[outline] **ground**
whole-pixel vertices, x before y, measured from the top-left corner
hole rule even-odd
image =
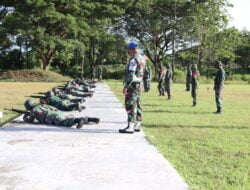
[[[60,83],[37,83],[29,82],[31,83],[13,82],[0,82],[0,111],[4,111],[4,116],[0,121],[0,125],[5,122],[17,116],[18,114],[14,112],[9,111],[5,111],[4,108],[9,108],[24,109],[23,105],[25,100],[29,99],[31,98],[26,97],[38,92],[45,92]]]
[[[191,107],[192,102],[190,92],[185,92],[185,84],[174,84],[173,89],[174,95],[172,101],[167,101],[165,97],[159,97],[156,88],[156,83],[154,83],[150,93],[144,93],[142,98],[144,113],[143,127],[147,137],[174,166],[189,184],[191,189],[199,190],[208,189],[214,189],[233,190],[237,189],[244,190],[250,189],[250,170],[249,166],[250,160],[250,152],[249,148],[250,142],[250,85],[226,85],[223,97],[224,105],[224,115],[214,115],[213,113],[216,109],[214,98],[213,86],[201,84],[199,88],[199,98],[197,107]],[[124,98],[122,94],[122,83],[117,81],[109,81],[108,83],[116,94],[120,101],[124,103]]]

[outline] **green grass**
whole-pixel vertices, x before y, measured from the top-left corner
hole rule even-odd
[[[246,190],[250,189],[250,95],[250,85],[226,85],[223,96],[224,108],[224,115],[214,115],[212,112],[216,109],[213,89],[211,84],[201,84],[199,88],[199,98],[197,107],[191,107],[192,101],[190,92],[185,92],[185,84],[174,84],[173,89],[173,99],[167,102],[166,97],[159,97],[156,88],[156,83],[153,83],[150,93],[143,93],[142,102],[144,112],[143,121],[143,129],[149,141],[156,146],[161,153],[170,161],[193,190]],[[108,83],[123,104],[125,98],[122,94],[122,83],[115,81],[108,81]]]
[[[71,78],[66,76],[62,76],[62,75],[52,71],[43,71],[38,69],[36,70],[15,70],[1,71],[0,74],[0,81],[7,82],[65,82],[71,80]]]
[[[0,121],[0,125],[18,116],[19,114],[9,111],[5,111],[4,108],[13,108],[25,110],[23,105],[25,100],[30,99],[32,99],[24,96],[29,96],[35,93],[40,92],[45,92],[49,90],[55,86],[63,83],[40,83],[32,82],[28,83],[20,82],[0,82],[0,111],[4,111],[4,116]],[[34,100],[38,102],[38,99]]]

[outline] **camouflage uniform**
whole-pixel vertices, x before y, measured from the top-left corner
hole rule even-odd
[[[193,106],[196,106],[197,102],[197,93],[199,82],[198,80],[200,75],[198,68],[197,70],[197,65],[193,65],[192,68],[191,84],[191,93],[193,100]]]
[[[72,116],[74,115],[68,116],[63,115],[63,112],[60,112],[58,109],[48,105],[44,105],[44,104],[42,105],[37,105],[33,108],[30,111],[30,112],[29,116],[25,119],[23,120],[30,122],[34,122],[35,119],[40,123],[59,126],[70,127],[76,124],[75,118]]]
[[[144,89],[145,92],[149,92],[150,88],[151,76],[151,71],[149,67],[146,67],[144,73],[143,79]]]
[[[165,94],[165,83],[164,85],[165,80],[164,82],[166,72],[165,71],[165,67],[160,67],[159,71],[158,80],[158,84],[159,96],[164,96]]]
[[[71,89],[67,91],[68,93],[74,96],[81,97],[90,97],[94,95],[91,93],[85,93],[77,90]]]
[[[79,108],[79,105],[77,103],[73,103],[68,100],[64,100],[56,96],[52,96],[48,98],[47,97],[46,102],[47,104],[55,107],[59,109],[59,110],[66,111],[71,111],[75,110]]]
[[[69,116],[64,115],[63,112],[60,111],[56,108],[49,105],[42,104],[38,105],[33,103],[31,100],[26,100],[28,101],[25,101],[24,105],[28,112],[22,117],[25,122],[32,123],[36,120],[40,123],[52,125],[68,127],[72,127],[73,125],[77,124],[77,128],[81,128],[84,124],[86,124],[90,122],[99,123],[99,118],[92,118],[84,117],[76,118],[72,115],[67,115]]]
[[[140,99],[141,91],[141,85],[143,73],[143,68],[140,64],[142,57],[138,54],[136,54],[135,57],[131,58],[129,62],[127,70],[127,74],[125,84],[126,89],[127,87],[127,93],[125,96],[125,105],[128,116],[128,122],[133,122],[140,121],[142,120],[142,116],[141,97]]]
[[[171,87],[173,82],[172,77],[173,79],[173,74],[171,69],[170,66],[171,65],[168,65],[167,70],[165,77],[165,81],[164,79],[165,85],[165,89],[168,95],[168,99],[171,99]]]
[[[217,71],[214,81],[215,100],[216,101],[217,111],[214,113],[222,113],[222,99],[221,95],[224,87],[225,73],[224,68],[223,70],[222,64],[221,62],[217,62],[218,71]]]
[[[190,91],[190,87],[192,75],[192,71],[190,66],[189,65],[187,69],[186,80],[186,91]]]

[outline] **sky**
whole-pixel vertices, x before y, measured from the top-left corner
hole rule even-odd
[[[245,28],[248,30],[250,30],[250,0],[229,0],[230,3],[234,5],[234,7],[229,9],[228,11],[232,18],[229,24],[230,26],[234,26],[239,29],[241,30]]]

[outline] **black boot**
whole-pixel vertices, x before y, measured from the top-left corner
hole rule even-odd
[[[134,123],[129,122],[127,127],[123,129],[119,129],[119,133],[126,133],[133,134],[134,132]]]
[[[193,101],[193,106],[194,108],[197,104],[197,102],[195,101]]]
[[[83,125],[88,123],[88,118],[83,118],[85,117],[81,118],[76,118],[75,121],[77,124],[76,128],[79,129],[83,127]]]
[[[99,118],[92,117],[94,118],[88,118],[88,122],[92,122],[97,124],[101,121],[100,120]]]

